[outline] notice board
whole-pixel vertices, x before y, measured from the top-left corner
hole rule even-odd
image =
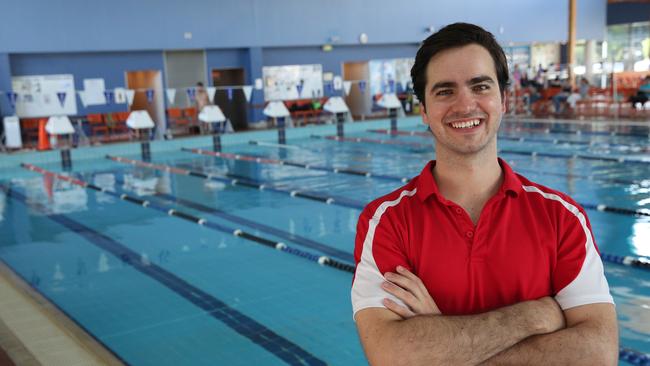
[[[73,75],[67,74],[59,75],[40,75],[20,76],[12,77],[12,87],[14,92],[18,94],[16,105],[16,113],[19,117],[24,118],[47,117],[57,115],[76,115],[77,111],[76,96]],[[65,93],[65,98],[63,104],[59,101],[58,93]]]
[[[299,99],[319,98],[323,96],[323,78],[322,65],[318,64],[312,64],[308,65],[297,65],[271,66],[263,67],[264,89],[264,97],[266,101],[277,101]]]

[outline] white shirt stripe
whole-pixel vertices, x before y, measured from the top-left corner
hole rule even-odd
[[[351,292],[352,303],[353,307],[353,318],[360,309],[372,307],[385,307],[382,303],[383,299],[388,297],[399,304],[404,305],[402,301],[384,291],[381,286],[385,279],[379,270],[373,256],[373,244],[375,232],[382,216],[388,208],[398,205],[404,197],[411,197],[416,194],[417,188],[410,191],[406,190],[402,191],[397,199],[383,202],[376,210],[369,222],[368,229],[363,244],[361,259],[356,269],[355,277]]]
[[[558,292],[555,299],[563,310],[582,305],[594,303],[613,303],[613,299],[609,291],[609,287],[606,279],[604,275],[604,270],[602,262],[595,248],[592,233],[587,225],[587,221],[584,215],[576,206],[571,204],[558,195],[545,192],[534,186],[521,186],[525,191],[531,193],[537,193],[546,199],[553,200],[560,203],[577,218],[584,232],[586,239],[585,246],[586,251],[585,258],[580,271],[576,278],[565,287]]]

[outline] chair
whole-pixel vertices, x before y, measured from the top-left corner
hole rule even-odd
[[[190,123],[197,121],[198,116],[197,109],[194,107],[189,107],[184,109],[183,110],[183,116],[188,119]]]
[[[20,121],[22,138],[25,146],[35,146],[38,140],[39,126],[39,120],[41,119],[35,118],[27,118]]]
[[[86,116],[90,129],[90,138],[96,140],[100,139],[100,135],[102,136],[101,139],[103,142],[109,138],[109,129],[104,120],[104,116],[101,114],[89,114]]]
[[[129,112],[114,112],[110,114],[113,122],[111,133],[113,134],[113,138],[117,140],[126,140],[130,139],[130,132],[128,126],[126,125],[126,121],[129,115]]]
[[[194,128],[198,133],[199,131],[198,127],[199,125],[198,116],[198,112],[196,107],[189,107],[184,109],[183,110],[183,115],[184,117],[187,121],[188,131],[191,132]]]
[[[186,134],[190,134],[190,120],[184,116],[184,111],[180,108],[171,108],[167,109],[167,115],[168,127],[172,135]]]

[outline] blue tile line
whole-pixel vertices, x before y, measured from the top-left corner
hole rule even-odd
[[[340,196],[332,195],[314,191],[303,190],[298,188],[286,187],[280,187],[268,181],[256,179],[246,176],[231,174],[227,174],[225,177],[211,173],[210,174],[206,173],[204,169],[199,169],[188,164],[178,164],[173,166],[193,171],[209,177],[210,178],[202,177],[198,178],[208,179],[225,183],[232,184],[232,180],[226,177],[232,177],[238,180],[239,185],[253,184],[257,186],[264,185],[264,190],[285,194],[290,194],[293,190],[303,194],[321,199],[323,202],[328,198],[332,198],[333,200],[330,204],[351,208],[362,210],[365,205],[360,201],[355,200]],[[153,168],[143,167],[149,169]]]
[[[46,216],[86,239],[98,247],[110,253],[135,269],[157,281],[192,303],[206,311],[209,315],[225,324],[238,333],[244,336],[291,365],[327,365],[324,361],[317,358],[299,346],[274,332],[255,320],[232,308],[222,301],[185,281],[179,277],[153,263],[144,266],[140,259],[140,255],[115,240],[63,215],[55,214]],[[27,203],[24,195],[10,190],[9,195],[18,199],[23,203]]]
[[[180,198],[172,195],[161,193],[157,193],[154,195],[180,204],[184,206],[198,210],[226,220],[241,224],[246,225],[293,242],[309,248],[317,250],[334,257],[349,261],[354,262],[354,258],[352,254],[315,241],[298,235],[292,234],[282,230],[233,215],[227,213],[223,211],[216,209],[191,201]]]
[[[165,200],[177,203],[183,206],[195,209],[232,222],[242,224],[293,242],[309,248],[317,250],[334,257],[352,262],[354,262],[354,257],[351,253],[337,249],[325,244],[317,242],[308,238],[298,235],[289,233],[283,230],[279,229],[237,216],[229,214],[221,210],[211,207],[189,200],[178,197],[174,195],[158,192],[153,195],[159,197]],[[115,180],[117,184],[123,184],[123,180],[117,177]],[[223,227],[225,231],[233,232],[233,230]],[[168,210],[166,207],[164,210]]]
[[[375,178],[398,181],[405,183],[409,181],[409,178],[382,174],[376,174],[369,171],[362,171],[344,167],[337,167],[329,165],[319,165],[301,161],[272,158],[257,154],[236,154],[232,153],[221,155],[212,155],[211,151],[199,149],[192,149],[182,148],[183,151],[198,155],[211,157],[215,159],[219,159],[227,161],[234,160],[247,162],[251,164],[264,165],[277,165],[291,167],[302,168],[308,170],[324,171],[330,173],[354,175],[358,177]],[[249,158],[261,159],[268,159],[272,162],[262,161],[256,161]],[[240,159],[242,158],[248,158],[250,159]]]
[[[126,365],[130,364],[125,360],[110,347],[98,338],[71,314],[62,308],[49,296],[43,292],[30,281],[17,271],[1,258],[0,260],[6,267],[11,268],[13,273],[17,276],[34,291],[42,296],[54,307],[74,322],[74,324],[83,330],[87,334],[107,350],[115,357]],[[0,191],[4,192],[8,198],[12,198],[22,203],[22,204],[27,205],[25,196],[9,188],[3,184],[0,184]],[[41,205],[35,204],[36,207]]]

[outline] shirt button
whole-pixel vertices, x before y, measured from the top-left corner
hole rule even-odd
[[[462,209],[457,207],[456,209],[455,207],[455,212],[460,215],[462,213]]]
[[[468,238],[472,238],[474,234],[472,231],[468,231],[467,230],[466,235]]]

